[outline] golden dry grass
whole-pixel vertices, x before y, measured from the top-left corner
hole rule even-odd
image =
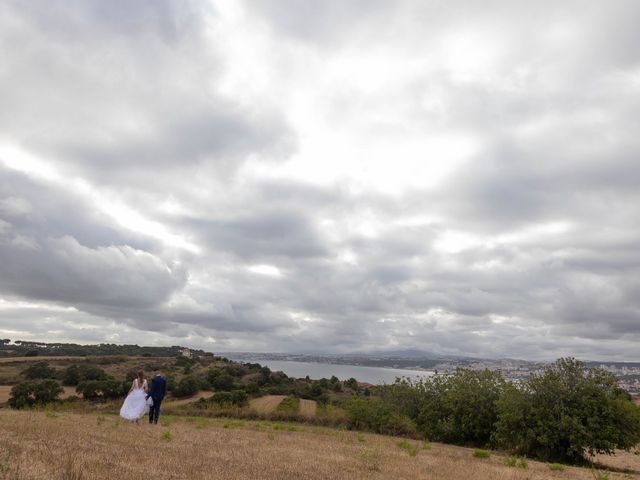
[[[261,397],[250,400],[250,408],[258,413],[263,414],[274,412],[278,406],[286,396],[284,395],[269,395]]]
[[[187,398],[175,399],[169,398],[162,404],[166,407],[174,407],[181,406],[196,402],[201,399],[207,398],[212,396],[212,392],[208,391],[199,391],[194,395]]]
[[[527,480],[585,480],[593,478],[589,470],[567,466],[564,472],[551,472],[546,464],[530,461],[526,470],[503,466],[502,457],[494,453],[489,459],[473,459],[471,449],[435,444],[428,450],[418,449],[415,457],[398,447],[399,438],[297,425],[288,428],[282,424],[219,419],[177,418],[165,419],[165,426],[137,425],[121,422],[117,417],[60,413],[55,416],[39,412],[19,412],[0,409],[0,478],[16,480],[47,479],[71,479],[78,480],[152,478],[195,480],[204,479],[250,480],[327,479],[420,479],[457,480],[462,479]],[[609,478],[624,478],[620,473]]]
[[[45,361],[75,360],[85,360],[86,357],[76,356],[36,356],[32,357],[6,357],[0,358],[0,363],[28,362]]]
[[[306,399],[300,399],[299,412],[302,416],[309,417],[315,417],[317,409],[317,404],[315,401]]]
[[[10,393],[13,386],[0,385],[0,403],[4,403],[8,401],[10,397]],[[74,387],[63,387],[64,391],[59,397],[63,399],[77,394]]]

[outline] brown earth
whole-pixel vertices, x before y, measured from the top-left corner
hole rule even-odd
[[[287,480],[294,479],[317,480],[332,479],[375,480],[392,479],[457,480],[463,479],[486,480],[593,480],[592,472],[588,469],[568,467],[562,472],[551,472],[546,464],[529,460],[527,469],[510,468],[503,464],[504,458],[493,451],[490,459],[473,458],[471,449],[432,443],[429,449],[421,449],[421,444],[411,440],[403,445],[417,448],[414,456],[398,446],[399,438],[306,426],[219,419],[163,418],[164,425],[133,424],[121,421],[114,415],[82,415],[66,413],[20,412],[0,409],[0,479],[33,480],[37,479],[128,480],[132,478],[158,478],[178,480],[201,480],[218,478],[229,480]],[[636,474],[624,475],[616,473],[608,478],[639,478]],[[634,468],[640,467],[636,459]]]

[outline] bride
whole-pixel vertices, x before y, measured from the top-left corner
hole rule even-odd
[[[128,420],[133,421],[137,424],[139,419],[143,416],[148,413],[149,409],[146,399],[146,393],[148,389],[147,381],[144,377],[144,371],[139,371],[137,377],[137,378],[133,380],[131,387],[120,411],[120,416]]]

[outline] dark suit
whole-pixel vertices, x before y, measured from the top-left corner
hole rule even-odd
[[[166,382],[165,378],[159,375],[157,375],[152,378],[150,387],[147,396],[153,398],[153,406],[150,407],[149,414],[149,423],[157,424],[159,419],[161,403],[165,396],[166,392]]]

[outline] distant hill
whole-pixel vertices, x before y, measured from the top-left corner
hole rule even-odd
[[[8,339],[1,339],[0,344],[0,357],[47,356],[102,356],[115,355],[161,357],[177,356],[183,353],[194,355],[212,355],[211,353],[179,346],[147,346],[110,344],[82,345],[70,343],[49,343],[17,340],[12,342]]]

